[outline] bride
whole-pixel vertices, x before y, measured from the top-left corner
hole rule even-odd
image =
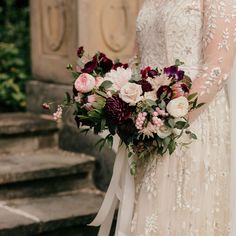
[[[198,92],[201,102],[207,103],[200,111],[192,112],[189,118],[191,122],[192,130],[198,135],[198,140],[190,145],[188,149],[179,149],[171,156],[167,155],[162,158],[151,158],[145,168],[140,169],[135,179],[129,174],[126,150],[121,147],[118,153],[114,169],[113,177],[102,207],[92,225],[101,225],[99,236],[108,236],[115,208],[119,199],[120,205],[115,236],[228,236],[230,232],[230,191],[231,166],[230,157],[230,109],[228,95],[226,88],[226,82],[230,76],[234,60],[236,46],[236,0],[145,0],[137,20],[137,38],[142,66],[163,67],[171,65],[178,59],[185,62],[183,69],[194,79],[192,92]],[[230,235],[235,236],[236,234],[233,230]]]

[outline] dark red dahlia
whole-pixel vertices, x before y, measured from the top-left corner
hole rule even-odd
[[[157,94],[157,98],[160,99],[163,95],[163,98],[162,98],[165,102],[169,102],[171,99],[173,95],[173,91],[172,90],[169,86],[165,85],[166,86],[162,86],[158,89]]]
[[[84,47],[82,46],[78,48],[77,51],[77,56],[80,58],[82,58],[84,54],[85,50],[84,52]]]
[[[107,121],[110,124],[116,125],[120,124],[124,121],[130,117],[130,106],[121,99],[117,95],[113,95],[112,97],[107,98],[105,108],[105,113]]]
[[[142,78],[146,79],[147,77],[148,79],[148,73],[151,69],[151,67],[149,66],[141,70],[141,74]]]
[[[114,64],[112,69],[117,70],[117,68],[121,67],[125,69],[129,68],[128,67],[128,66],[127,62],[126,64],[123,64],[119,62],[118,62]]]
[[[97,61],[98,67],[100,67],[102,69],[103,73],[107,73],[108,72],[112,69],[113,65],[113,64],[112,60],[107,57],[104,53],[101,53],[97,54],[92,58]]]
[[[132,119],[130,118],[129,118],[122,123],[123,124],[118,125],[117,133],[121,139],[121,140],[127,144],[129,143],[129,141],[130,137],[131,137],[137,132],[137,128],[136,128],[134,123]]]
[[[147,80],[144,79],[140,80],[136,83],[142,86],[143,93],[153,91],[152,86]]]
[[[98,64],[96,58],[93,58],[92,60],[86,63],[84,67],[81,71],[83,73],[89,73],[89,74],[91,73],[97,68]]]

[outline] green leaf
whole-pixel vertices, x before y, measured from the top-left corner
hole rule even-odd
[[[175,64],[176,66],[180,66],[184,64],[184,62],[183,62],[178,59],[176,59]]]
[[[205,103],[200,103],[196,106],[196,110],[197,109],[205,105]]]
[[[168,137],[163,140],[164,144],[164,145],[168,146],[171,141],[171,139],[172,138]]]
[[[105,93],[101,91],[97,90],[96,90],[95,93],[105,98],[106,98],[109,96]]]
[[[173,154],[176,149],[176,142],[174,140],[170,140],[172,141],[170,142],[168,148],[170,156],[172,154]]]
[[[175,126],[175,120],[171,118],[168,120],[169,127],[170,126],[172,128],[176,127]]]
[[[160,104],[159,102],[159,105],[158,105],[160,109],[164,110],[166,108],[166,104],[164,100],[162,100]]]
[[[110,81],[107,80],[103,82],[99,87],[99,89],[105,89],[105,90],[111,87],[111,86],[114,84]]]
[[[72,75],[74,79],[77,79],[80,75],[80,73],[73,71],[72,70]]]
[[[64,103],[65,105],[69,105],[72,99],[71,98],[70,94],[67,92],[66,91],[64,98]]]
[[[175,128],[176,128],[181,130],[187,127],[187,122],[183,121],[178,121],[177,123],[176,121]]]
[[[190,94],[187,99],[190,101],[195,98],[198,94],[199,93],[192,93],[194,94]]]
[[[107,139],[107,143],[110,148],[114,147],[113,146],[113,136],[110,135]]]

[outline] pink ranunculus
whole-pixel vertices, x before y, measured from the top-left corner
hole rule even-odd
[[[91,95],[87,97],[87,102],[92,104],[92,103],[96,101],[96,96],[95,95]]]
[[[91,91],[95,86],[95,78],[89,74],[85,73],[84,73],[80,75],[76,80],[74,84],[76,90],[79,92],[83,93],[87,93]]]
[[[97,88],[104,82],[104,78],[102,77],[98,77],[100,76],[96,77],[95,82],[96,84],[95,85]]]

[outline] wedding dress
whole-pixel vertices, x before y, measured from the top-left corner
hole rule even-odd
[[[230,75],[235,55],[236,35],[236,0],[145,0],[137,20],[137,36],[142,66],[163,67],[174,64],[177,58],[185,63],[182,67],[193,80],[193,92],[199,92],[199,100],[206,103],[203,109],[191,115],[191,129],[198,135],[198,140],[193,142],[188,149],[179,147],[172,156],[166,155],[162,158],[152,156],[145,166],[140,166],[134,180],[128,173],[127,155],[123,147],[120,148],[114,170],[113,178],[103,205],[93,225],[102,224],[99,236],[108,236],[114,211],[119,199],[121,203],[115,236],[228,236],[230,232],[230,109],[226,83]]]

